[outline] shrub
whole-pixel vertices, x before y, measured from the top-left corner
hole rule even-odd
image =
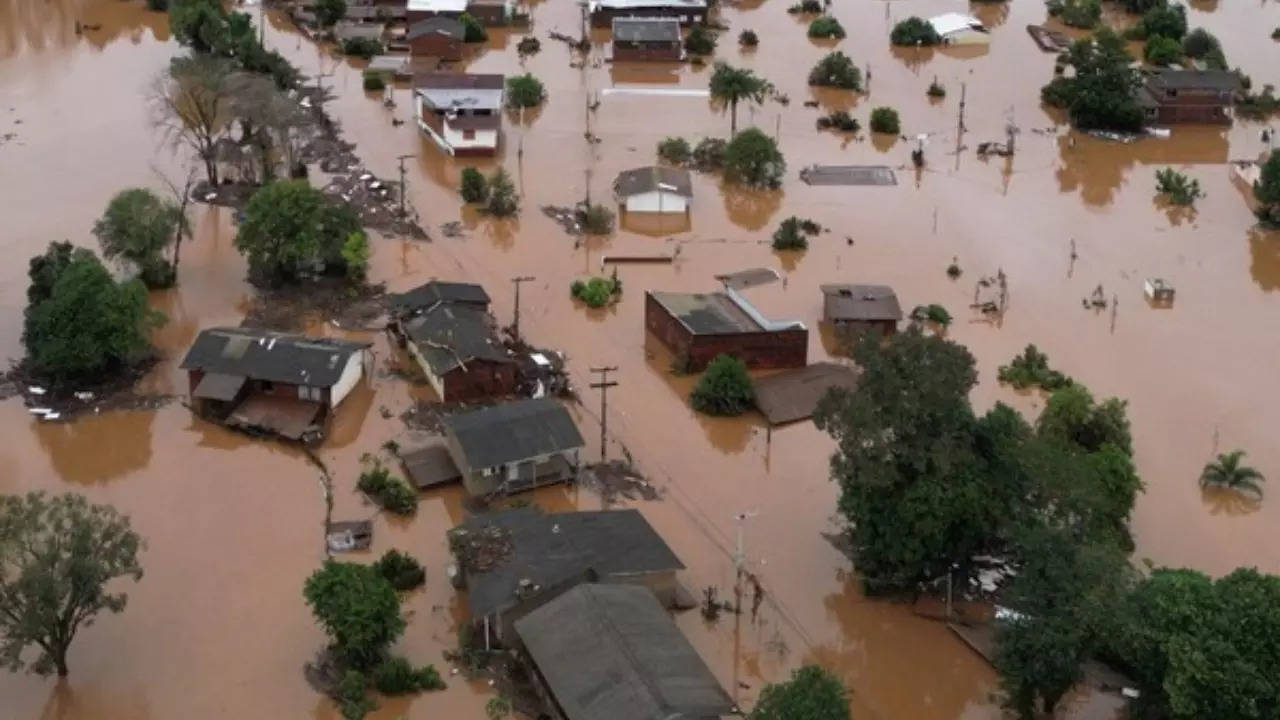
[[[463,12],[458,19],[464,30],[464,43],[480,43],[487,42],[488,38],[487,30],[478,20],[468,13]]]
[[[933,46],[941,43],[942,39],[929,22],[917,16],[912,16],[897,23],[892,29],[890,39],[892,44],[902,46]]]
[[[371,678],[374,688],[380,693],[390,696],[409,694],[417,692],[443,690],[446,685],[432,664],[416,670],[404,657],[392,657],[385,660],[373,670]]]
[[[541,48],[540,40],[535,36],[529,35],[522,38],[517,45],[517,51],[520,56],[527,56],[537,54]]]
[[[694,24],[684,42],[685,51],[694,55],[708,55],[714,52],[717,40],[716,35],[706,26],[702,24]]]
[[[703,138],[694,148],[692,154],[693,163],[696,168],[703,171],[719,170],[724,166],[727,142],[719,138]]]
[[[689,161],[692,151],[688,141],[681,137],[668,137],[658,143],[657,152],[660,159],[669,163],[677,165],[682,165]]]
[[[757,188],[776,188],[780,186],[782,177],[785,171],[785,161],[774,140],[756,128],[751,128],[739,133],[725,146],[724,157],[725,178],[729,181]]]
[[[374,467],[362,472],[357,482],[357,489],[371,498],[374,502],[387,511],[400,515],[410,515],[416,512],[418,497],[415,491],[401,478],[391,475],[390,471],[379,462],[375,462]]]
[[[944,98],[946,95],[945,87],[938,82],[936,78],[935,78],[928,87],[926,93],[929,98]]]
[[[889,107],[878,107],[873,109],[870,118],[870,129],[874,132],[892,134],[896,135],[900,133],[900,120],[897,111]]]
[[[1266,224],[1271,226],[1280,225],[1280,152],[1273,151],[1262,166],[1259,181],[1254,185],[1253,192],[1259,206],[1257,213],[1258,217]]]
[[[745,364],[742,360],[732,356],[722,354],[713,359],[691,394],[691,403],[694,409],[705,414],[721,416],[734,416],[741,415],[752,407],[755,399],[753,385]]]
[[[513,182],[504,168],[498,167],[487,181],[488,189],[488,201],[485,209],[487,213],[495,217],[508,217],[516,214],[519,210],[518,199]]]
[[[522,75],[511,77],[506,80],[506,96],[507,106],[514,109],[535,107],[543,102],[546,97],[545,85],[531,74],[527,73]]]
[[[951,264],[950,263],[946,269],[946,273],[949,278],[953,280],[958,279],[962,274],[962,270],[954,258]]]
[[[459,192],[465,203],[484,203],[488,197],[488,184],[482,173],[478,169],[469,167],[462,169]]]
[[[341,48],[344,54],[362,58],[363,59],[369,59],[383,52],[383,45],[379,40],[367,37],[354,37],[343,40]]]
[[[615,217],[613,211],[603,205],[595,204],[577,212],[579,222],[587,233],[599,235],[607,234],[613,231]]]
[[[314,9],[317,20],[321,27],[330,28],[345,17],[347,10],[347,3],[343,0],[317,0],[314,5]]]
[[[340,682],[337,689],[337,700],[340,706],[343,718],[347,720],[360,720],[377,708],[376,704],[366,696],[367,680],[363,674],[355,670],[348,670]]]
[[[1194,204],[1195,200],[1204,197],[1197,180],[1191,179],[1186,175],[1176,171],[1172,168],[1164,168],[1156,172],[1157,188],[1158,193],[1168,195],[1170,202],[1179,206],[1189,206]]]
[[[1181,45],[1177,40],[1157,35],[1149,38],[1145,46],[1144,55],[1147,62],[1151,64],[1165,66],[1176,63],[1181,59],[1182,51]]]
[[[1270,37],[1274,40],[1280,40],[1280,26],[1277,26],[1272,32]]]
[[[810,23],[807,34],[809,38],[820,39],[842,39],[846,37],[845,31],[837,19],[831,16],[825,15],[815,19]]]
[[[426,579],[425,570],[417,560],[408,554],[392,549],[386,552],[372,567],[382,576],[398,591],[406,591],[414,589],[424,584]]]
[[[811,70],[808,79],[808,84],[812,86],[833,87],[857,91],[861,89],[861,72],[847,55],[839,51],[833,51],[822,58]]]
[[[823,10],[822,3],[818,0],[803,0],[800,3],[793,5],[788,8],[787,12],[793,14],[820,14]]]
[[[930,304],[926,306],[916,306],[913,310],[911,314],[912,319],[918,322],[933,322],[944,328],[948,327],[952,321],[952,317],[948,311],[942,306],[938,304]]]
[[[622,285],[615,275],[611,277],[596,276],[585,281],[577,280],[571,284],[571,295],[580,300],[590,308],[601,308],[614,302],[622,295]]]
[[[1187,32],[1186,8],[1179,4],[1163,4],[1150,8],[1144,15],[1138,26],[1138,31],[1142,37],[1150,38],[1160,36],[1177,41],[1181,41]]]
[[[776,250],[803,250],[808,248],[808,236],[818,234],[821,228],[818,224],[810,220],[802,220],[794,215],[785,219],[774,233],[772,237],[772,247]]]
[[[755,48],[759,43],[759,39],[757,35],[754,31],[748,29],[741,32],[738,39],[741,46]]]
[[[998,372],[998,380],[1019,389],[1035,386],[1049,392],[1055,392],[1075,383],[1071,378],[1049,367],[1047,356],[1038,350],[1035,345],[1029,344],[1021,355],[1015,356],[1010,363],[999,367]]]
[[[365,91],[385,91],[386,83],[383,73],[366,71],[363,74],[362,84]]]
[[[818,129],[832,129],[844,132],[850,132],[855,133],[860,130],[860,124],[858,120],[850,115],[847,111],[841,110],[837,110],[832,112],[826,116],[820,117],[816,122]]]
[[[149,10],[159,12],[166,12],[169,8],[169,0],[147,0],[146,5]]]
[[[366,276],[371,252],[367,237],[363,232],[357,231],[349,234],[343,244],[341,254],[345,273],[348,279],[354,282],[363,282]]]
[[[1101,17],[1101,9],[1100,0],[1048,0],[1046,4],[1050,15],[1057,17],[1068,26],[1086,29],[1091,29],[1097,25]]]
[[[1187,34],[1183,39],[1183,51],[1188,57],[1197,58],[1202,58],[1214,51],[1221,50],[1220,41],[1212,34],[1202,28],[1197,28]]]

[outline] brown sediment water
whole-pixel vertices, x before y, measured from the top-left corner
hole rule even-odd
[[[697,174],[689,223],[666,228],[628,218],[611,238],[570,238],[537,208],[608,198],[619,171],[654,161],[654,145],[666,135],[727,136],[730,121],[703,98],[604,92],[614,88],[705,89],[711,68],[614,66],[600,61],[609,33],[593,31],[592,62],[573,70],[568,49],[546,33],[578,34],[579,10],[573,3],[541,2],[532,7],[542,52],[521,62],[513,49],[519,33],[499,31],[463,65],[471,72],[532,72],[546,83],[551,99],[536,112],[506,117],[503,155],[491,161],[451,160],[413,127],[408,86],[397,87],[394,110],[360,89],[359,64],[334,59],[272,15],[266,39],[308,74],[333,71],[331,112],[372,172],[393,178],[397,155],[411,153],[408,197],[434,242],[377,238],[372,275],[396,291],[435,277],[483,282],[503,323],[511,321],[514,275],[534,275],[521,291],[521,330],[533,343],[565,350],[576,386],[586,388],[590,366],[617,365],[620,384],[608,397],[612,456],[626,450],[663,491],[663,500],[636,503],[686,564],[685,585],[732,594],[737,512],[756,512],[743,529],[746,560],[770,593],[758,619],[705,621],[694,611],[676,620],[735,698],[749,708],[762,686],[804,662],[821,662],[850,684],[858,718],[986,718],[996,716],[994,673],[942,626],[897,604],[864,599],[848,562],[818,534],[835,529],[836,487],[826,479],[832,442],[807,423],[766,432],[762,420],[700,418],[685,401],[695,378],[670,375],[670,355],[642,330],[644,290],[714,290],[714,274],[756,266],[778,267],[787,281],[746,291],[768,317],[801,319],[811,327],[810,360],[829,358],[832,343],[817,331],[822,281],[862,281],[894,285],[905,306],[941,302],[957,317],[948,334],[971,349],[979,365],[978,406],[1004,400],[1033,415],[1044,400],[997,386],[995,369],[1031,341],[1097,394],[1128,398],[1139,468],[1148,486],[1132,518],[1140,557],[1222,573],[1242,564],[1280,573],[1275,505],[1244,507],[1199,491],[1194,478],[1211,453],[1241,447],[1265,474],[1280,472],[1280,452],[1268,438],[1280,419],[1280,382],[1269,369],[1280,348],[1280,236],[1257,229],[1225,162],[1259,155],[1261,124],[1240,121],[1232,128],[1176,128],[1171,139],[1115,144],[1070,132],[1038,104],[1038,88],[1051,77],[1054,56],[1040,52],[1023,28],[1045,18],[1039,3],[970,6],[994,31],[989,49],[892,50],[885,39],[897,19],[965,8],[943,1],[836,4],[849,38],[835,45],[872,73],[869,95],[809,89],[807,69],[834,45],[812,43],[781,2],[727,5],[717,58],[755,68],[791,101],[738,108],[738,123],[778,135],[790,167],[781,191],[742,191]],[[0,492],[75,490],[127,512],[150,542],[127,610],[85,629],[72,648],[67,682],[2,674],[0,692],[12,717],[108,718],[338,715],[302,678],[301,667],[325,641],[301,600],[301,582],[322,560],[323,499],[317,471],[295,450],[235,435],[193,418],[178,402],[155,411],[101,414],[66,424],[38,424],[16,400],[0,404]],[[145,86],[180,51],[162,19],[136,2],[0,0],[0,134],[17,133],[0,147],[6,262],[0,268],[0,356],[18,357],[27,258],[63,237],[93,247],[89,227],[114,192],[129,185],[160,187],[152,168],[180,178],[185,168],[146,121]],[[384,440],[421,441],[397,417],[426,391],[384,372],[392,351],[381,337],[374,338],[379,370],[342,408],[320,456],[336,479],[334,519],[376,518],[374,554],[395,546],[424,559],[428,587],[407,597],[404,655],[442,668],[466,603],[444,582],[445,530],[464,516],[458,489],[425,495],[414,520],[386,520],[352,491],[363,453],[377,453]],[[171,322],[155,338],[166,359],[144,382],[147,390],[182,394],[187,383],[175,364],[200,327],[239,322],[251,297],[228,211],[196,206],[196,239],[185,244],[179,287],[152,297]],[[1266,36],[1280,21],[1276,6],[1196,2],[1188,19],[1221,37],[1230,60],[1262,82],[1280,83],[1276,45]],[[455,192],[461,168],[499,165],[515,176],[525,208],[516,220],[496,221],[461,207]],[[602,255],[674,254],[674,264],[618,266],[625,298],[608,312],[586,312],[568,297],[571,280],[601,271]],[[490,688],[449,676],[448,691],[383,703],[376,717],[480,717]],[[881,164],[897,168],[897,187],[808,187],[795,174],[810,163]],[[862,122],[881,104],[898,108],[908,140],[814,131],[819,112],[845,108]],[[1192,214],[1171,213],[1153,199],[1155,169],[1169,165],[1189,171],[1207,192]],[[1010,311],[995,325],[969,313],[975,281],[999,269],[1010,278]],[[830,227],[803,253],[774,253],[767,242],[778,222],[793,213]],[[979,160],[972,150],[981,141],[1002,140],[1007,121],[1021,127],[1016,158]],[[600,506],[588,490],[552,488],[533,498],[551,510]],[[1140,287],[1155,275],[1178,288],[1172,310],[1147,307]],[[598,396],[586,389],[574,414],[597,455]],[[1120,300],[1115,320],[1079,305],[1098,283]],[[909,168],[918,134],[928,134],[924,171]],[[760,47],[742,52],[735,35],[748,27],[760,34]],[[967,131],[954,154],[962,84]],[[935,76],[949,93],[931,103],[924,90]],[[439,225],[460,220],[464,237],[444,237]],[[954,282],[943,272],[954,256],[965,274]]]

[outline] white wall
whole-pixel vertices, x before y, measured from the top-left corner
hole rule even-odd
[[[979,45],[990,44],[991,40],[989,33],[971,29],[955,31],[943,37],[944,44],[955,45]]]
[[[433,373],[429,365],[414,342],[410,341],[406,344],[411,355],[415,360],[425,376],[429,384],[435,391],[437,396],[443,402],[448,400],[445,396],[443,380]]]
[[[625,200],[625,209],[629,212],[652,212],[673,213],[685,213],[688,208],[688,199],[680,195],[667,192],[653,191],[631,196]]]
[[[444,125],[444,142],[455,150],[473,148],[495,149],[498,143],[497,130],[475,130],[473,139],[465,139],[464,133],[451,127],[446,119]]]
[[[366,351],[362,350],[351,355],[338,380],[331,389],[330,398],[330,407],[337,407],[359,381],[363,374],[363,356]]]

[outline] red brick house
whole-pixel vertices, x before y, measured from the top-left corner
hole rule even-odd
[[[443,16],[434,16],[409,24],[406,35],[406,40],[410,46],[411,54],[414,58],[436,58],[443,61],[454,62],[462,60],[465,31],[462,24],[458,20]]]
[[[773,322],[766,319],[731,287],[722,292],[702,294],[672,293],[647,291],[645,299],[645,325],[676,357],[676,363],[689,371],[701,370],[718,355],[727,354],[740,358],[751,368],[792,368],[805,366],[807,362],[808,331],[804,324],[796,321]]]
[[[1239,77],[1230,71],[1162,70],[1151,74],[1137,92],[1137,100],[1148,124],[1179,124],[1184,123],[1228,125],[1232,123],[1231,110],[1240,87]]]
[[[629,18],[619,17],[612,20],[612,48],[614,61],[657,61],[678,62],[684,58],[679,21],[674,18]]]

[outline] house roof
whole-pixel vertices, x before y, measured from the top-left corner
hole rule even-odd
[[[480,360],[503,363],[513,362],[494,332],[487,312],[470,305],[443,303],[404,322],[404,330],[434,374],[439,376],[466,366],[473,361]]]
[[[455,438],[467,465],[472,468],[495,467],[536,457],[583,447],[584,442],[572,418],[562,405],[549,397],[516,401],[477,410],[449,415],[442,420],[447,433]]]
[[[320,387],[332,386],[338,381],[351,355],[371,346],[369,342],[357,342],[327,338],[313,338],[258,329],[221,327],[203,330],[198,336],[181,364],[182,368],[269,381]]]
[[[244,376],[236,375],[229,375],[213,372],[206,372],[191,393],[194,398],[211,399],[226,402],[234,400],[244,386],[247,380]]]
[[[519,602],[522,583],[534,589],[551,588],[587,575],[603,578],[679,570],[685,567],[644,517],[635,509],[554,513],[546,515],[536,507],[523,507],[507,511],[473,517],[454,530],[455,539],[459,533],[473,534],[493,527],[509,538],[510,552],[485,571],[467,570],[468,600],[474,618],[478,618],[506,610]]]
[[[463,40],[465,31],[460,21],[449,17],[437,15],[411,24],[407,27],[406,40],[413,40],[420,37],[432,34],[441,34],[459,41]]]
[[[1237,91],[1240,87],[1240,80],[1234,72],[1218,70],[1161,70],[1152,74],[1150,80],[1151,84],[1170,89],[1188,89],[1224,91]]]
[[[381,24],[366,24],[343,21],[338,23],[333,30],[334,35],[339,41],[358,38],[364,38],[380,40],[384,33],[385,27]]]
[[[903,315],[898,299],[892,288],[882,285],[840,284],[825,284],[820,287],[824,297],[824,319],[831,321],[900,321]]]
[[[624,171],[617,176],[614,185],[615,192],[622,198],[660,190],[688,198],[692,198],[691,177],[689,170],[659,166],[650,166]]]
[[[629,10],[643,8],[703,9],[707,7],[707,0],[590,0],[589,9],[593,13],[600,9]]]
[[[970,29],[985,31],[985,28],[980,20],[972,16],[961,13],[952,12],[943,14],[930,18],[929,23],[938,34],[943,36]]]
[[[461,13],[465,11],[467,3],[466,0],[407,0],[406,7],[407,11],[414,12],[444,12]]]
[[[681,39],[679,20],[672,18],[631,18],[617,17],[612,19],[612,36],[614,41],[635,42],[662,42],[679,43]]]
[[[477,109],[496,109],[501,107],[503,98],[504,76],[500,74],[469,74],[432,72],[415,77],[416,92],[434,108]]]
[[[734,704],[712,673],[647,587],[622,584],[584,584],[576,587],[515,622],[516,630],[568,720],[668,720],[674,718],[717,718],[733,712]]]
[[[393,308],[398,311],[414,311],[428,309],[442,302],[462,303],[487,307],[491,301],[483,287],[477,284],[440,281],[433,280],[402,293],[392,295],[390,299]]]
[[[389,19],[403,19],[405,15],[405,7],[400,7],[385,5],[348,5],[345,14],[345,20],[374,20],[382,18]]]
[[[830,389],[839,388],[851,390],[857,386],[857,375],[855,370],[847,366],[823,362],[796,369],[787,370],[754,380],[757,407],[771,425],[778,425],[802,420],[812,416],[820,400]]]
[[[746,313],[724,293],[691,294],[651,291],[647,294],[695,334],[722,334],[752,332],[760,332],[763,328]]]

